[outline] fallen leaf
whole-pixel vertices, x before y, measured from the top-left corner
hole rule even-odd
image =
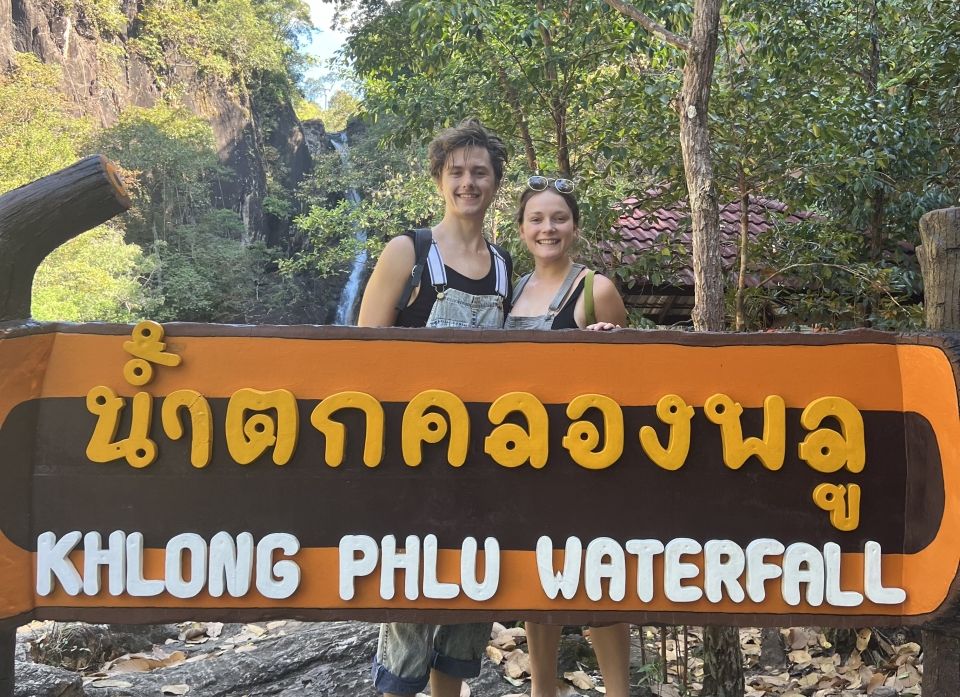
[[[101,688],[120,688],[133,687],[132,683],[126,681],[113,679],[104,679],[100,680],[95,680],[89,684],[90,687]]]
[[[235,648],[235,651],[241,653],[245,652],[249,652],[254,650],[258,647],[253,643],[249,643],[242,645]]]
[[[102,670],[108,673],[118,673],[147,672],[159,668],[172,667],[186,661],[186,654],[181,651],[176,651],[168,655],[160,652],[153,655],[143,654],[127,654],[105,664]]]
[[[808,637],[805,629],[801,627],[792,627],[788,631],[787,643],[792,650],[803,649],[808,645]]]
[[[180,641],[189,641],[198,637],[206,636],[206,625],[199,623],[192,623],[181,631],[178,637]]]
[[[886,678],[885,673],[878,672],[871,677],[867,683],[866,692],[867,695],[871,695],[876,689],[878,687],[882,686]]]
[[[486,648],[486,654],[490,661],[497,665],[499,665],[503,660],[504,656],[504,652],[500,649],[495,646],[489,645]]]
[[[491,639],[506,630],[505,626],[498,622],[494,622],[491,629]]]
[[[256,624],[248,624],[244,626],[244,629],[252,634],[257,637],[263,636],[267,631],[266,629]]]
[[[857,635],[856,646],[858,651],[863,652],[868,647],[873,632],[868,628],[858,630]]]
[[[460,688],[460,693],[459,697],[471,697],[471,690],[468,684],[462,681]]]
[[[206,633],[208,637],[214,638],[218,638],[221,634],[223,629],[224,623],[220,622],[211,622],[206,624]]]
[[[594,688],[597,685],[594,679],[581,670],[566,672],[563,675],[564,679],[570,681],[576,688],[589,690]]]
[[[789,652],[788,657],[792,663],[801,664],[809,664],[812,660],[810,653],[805,650],[802,649]]]
[[[286,625],[288,621],[284,620],[278,620],[267,623],[266,628],[270,631],[277,629]]]
[[[161,694],[166,695],[185,695],[189,692],[190,688],[187,684],[174,684],[172,685],[165,685],[161,687]]]
[[[512,685],[516,687],[522,686],[524,684],[524,680],[516,679],[504,674],[502,678]]]
[[[521,650],[515,650],[505,656],[504,671],[510,677],[517,679],[521,678],[526,674],[530,674],[530,659],[528,655]]]

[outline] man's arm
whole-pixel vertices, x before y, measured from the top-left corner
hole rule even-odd
[[[393,326],[398,314],[396,306],[415,263],[415,253],[413,240],[405,234],[394,238],[386,245],[377,262],[368,282],[361,301],[357,325],[365,327],[376,327]]]

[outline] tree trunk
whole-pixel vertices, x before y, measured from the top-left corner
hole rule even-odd
[[[922,244],[915,249],[923,273],[925,318],[928,329],[939,331],[960,331],[960,207],[927,212],[919,221]],[[930,628],[922,631],[922,646],[924,654],[923,692],[932,695],[960,695],[960,637]]]
[[[551,117],[554,125],[557,150],[557,163],[560,176],[567,177],[572,177],[568,138],[566,127],[566,102],[558,97],[553,97],[549,105]],[[558,76],[552,50],[553,40],[549,30],[541,24],[540,33],[544,49],[544,67],[546,79],[549,84],[558,84]],[[537,7],[539,12],[544,12],[544,5],[543,0],[538,0]]]
[[[720,251],[719,211],[713,173],[708,114],[710,92],[717,47],[720,0],[696,0],[694,7],[693,22],[684,73],[680,104],[680,129],[683,158],[691,211],[695,305],[692,314],[695,331],[722,331],[724,327],[724,293]],[[704,649],[705,673],[703,695],[714,697],[741,697],[744,693],[744,680],[738,628],[709,626],[704,628]]]
[[[708,117],[709,99],[717,47],[720,0],[697,0],[694,6],[693,24],[684,70],[680,104],[680,133],[685,175],[691,208],[693,265],[695,302],[692,316],[695,329],[701,331],[722,331],[724,327],[724,294],[720,252],[719,213],[713,172]]]
[[[743,697],[745,689],[738,627],[705,626],[703,638],[704,679],[701,697]]]
[[[740,194],[740,254],[738,279],[735,302],[736,326],[736,331],[741,332],[745,330],[744,293],[747,264],[747,253],[749,237],[749,205],[750,199],[747,187],[745,173],[741,162],[738,166],[738,182]]]
[[[37,267],[50,252],[76,235],[104,222],[130,207],[130,200],[117,174],[115,166],[102,156],[93,155],[55,173],[29,183],[0,196],[0,321],[29,318],[30,314],[32,282]]]
[[[960,208],[950,208],[927,212],[919,221],[922,244],[915,249],[921,266],[924,283],[924,298],[925,320],[927,327],[934,330],[960,330],[960,233]]]
[[[16,627],[5,627],[0,629],[0,697],[13,697],[14,693],[15,667]]]
[[[536,153],[525,115],[518,96],[503,67],[499,64],[497,67],[500,84],[504,91],[504,95],[514,114],[518,130],[524,145],[526,163],[530,174],[539,171]]]

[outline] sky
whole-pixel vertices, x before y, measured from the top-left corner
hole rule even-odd
[[[347,35],[330,28],[334,11],[334,6],[318,0],[307,0],[311,13],[313,24],[317,29],[314,33],[313,39],[308,49],[309,53],[324,62],[333,56],[334,52],[341,47]],[[318,77],[327,72],[327,68],[320,64],[308,71],[308,77]]]

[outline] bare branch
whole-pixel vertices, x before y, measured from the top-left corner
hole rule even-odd
[[[666,43],[685,51],[689,50],[689,40],[685,37],[673,33],[643,13],[631,4],[620,0],[605,0],[607,5],[636,21],[649,32]]]

